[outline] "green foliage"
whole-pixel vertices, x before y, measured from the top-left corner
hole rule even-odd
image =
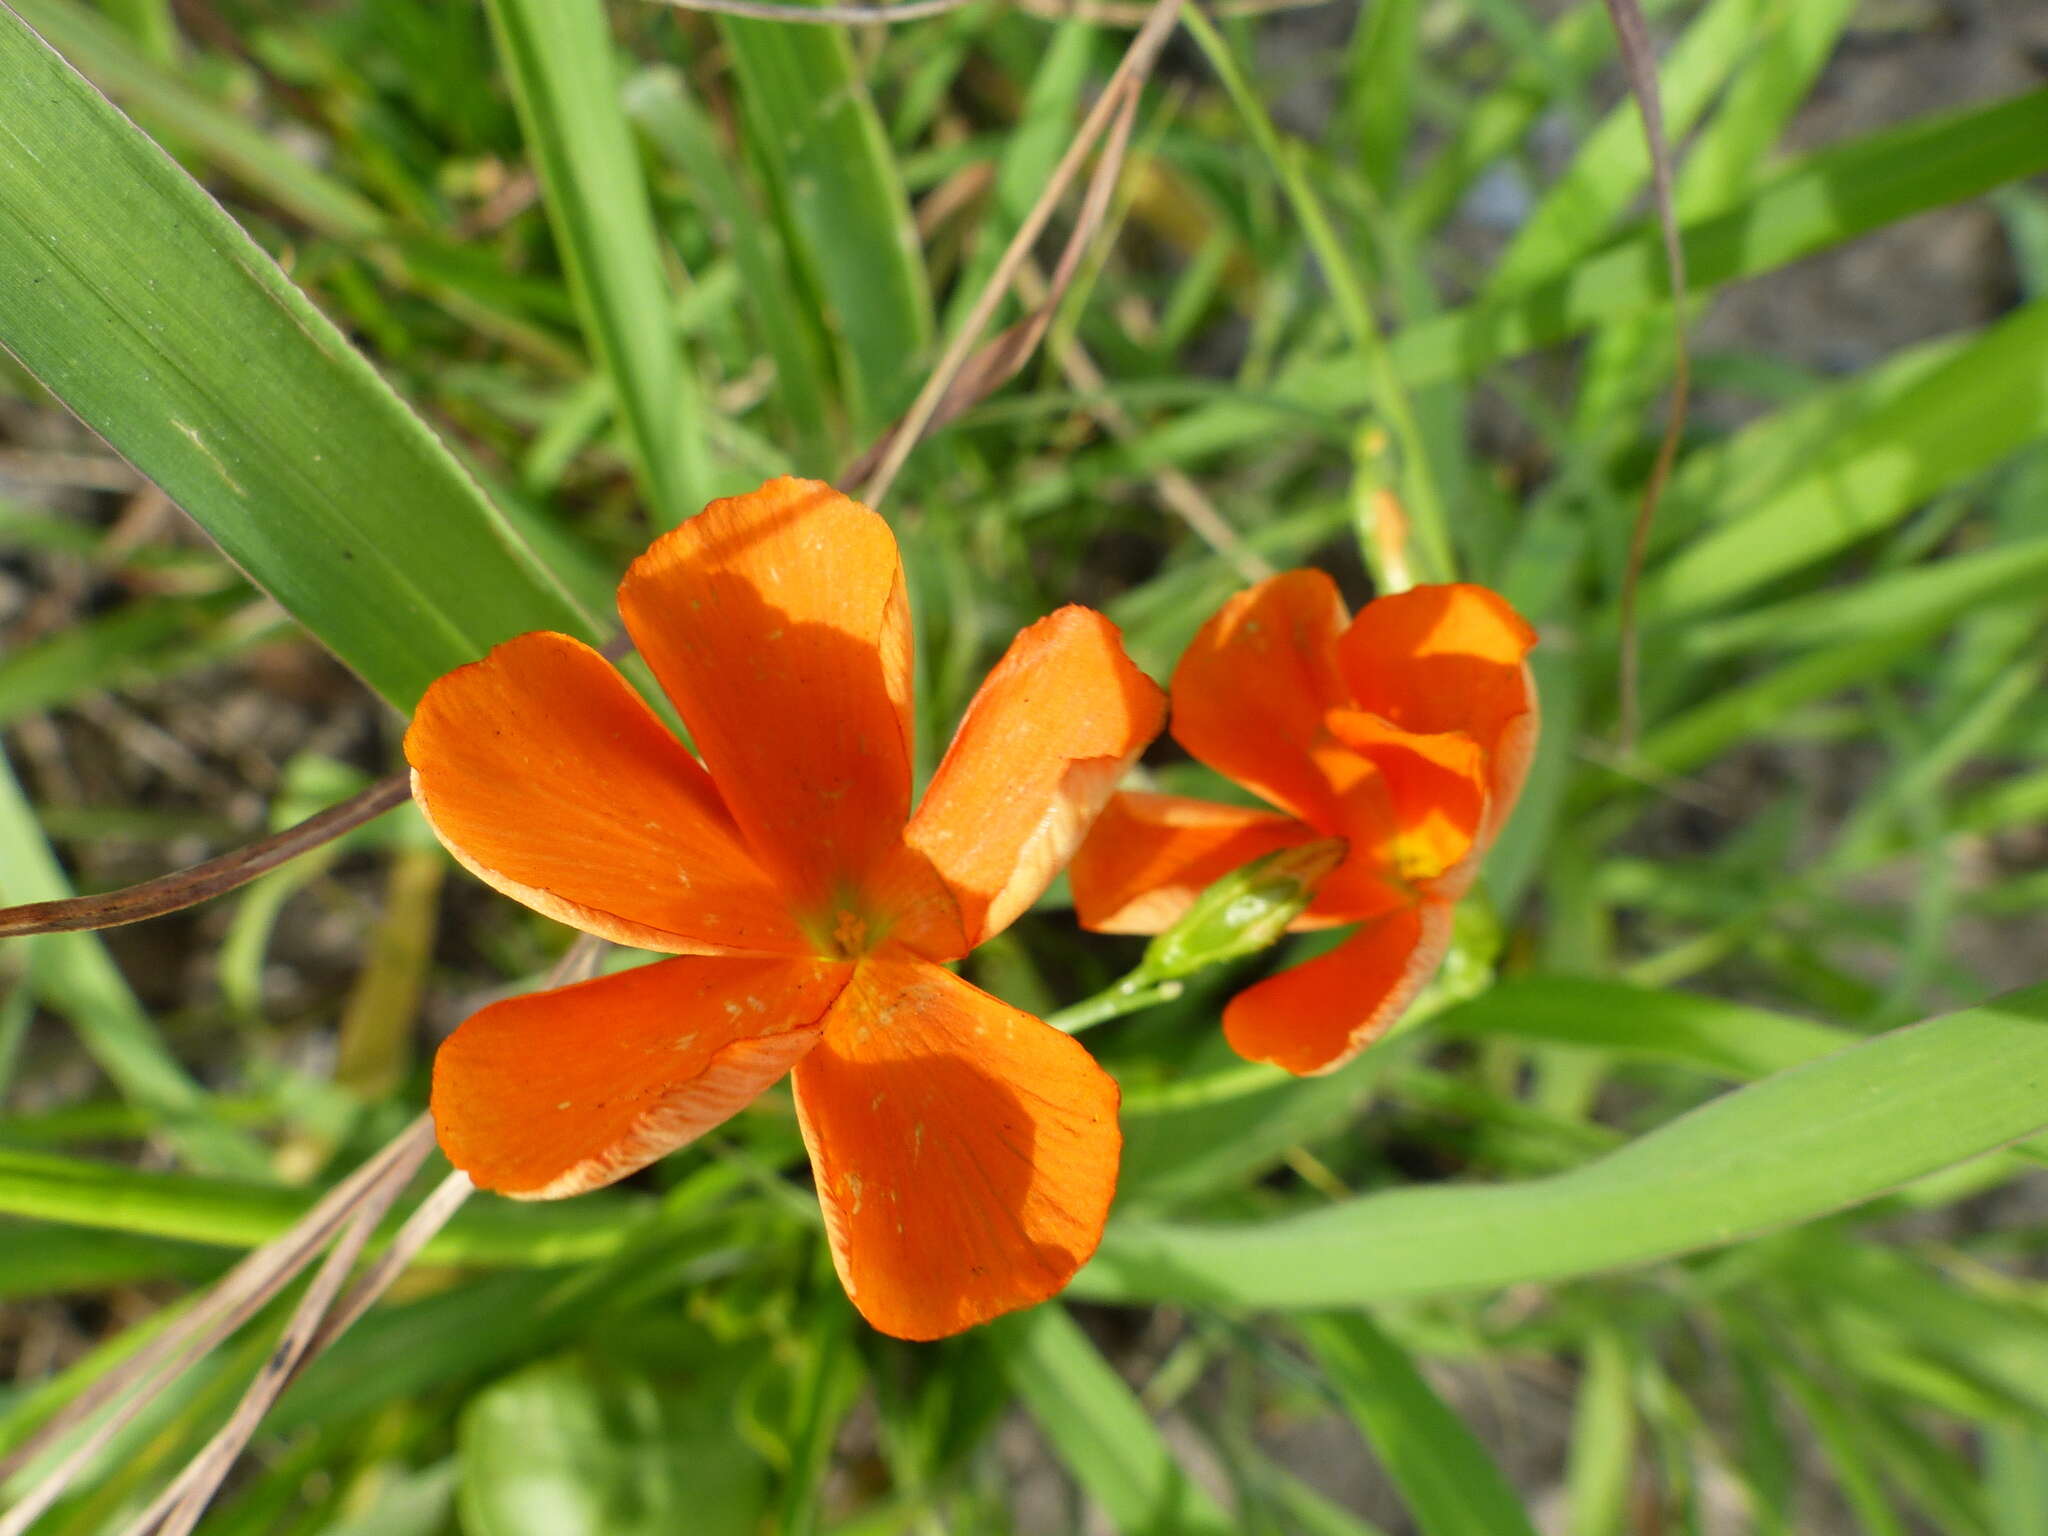
[[[741,1536],[756,1529],[767,1494],[766,1470],[718,1408],[739,1373],[714,1357],[664,1383],[645,1372],[567,1357],[526,1366],[495,1383],[468,1402],[458,1429],[461,1505],[465,1528],[486,1536],[644,1536],[687,1528],[711,1536]]]
[[[1838,0],[1665,0],[1654,5],[1694,318],[1752,284],[1794,308],[1834,280],[1888,318],[1919,313],[1918,238],[1961,204],[2002,247],[1977,310],[1917,329],[1795,339],[1717,323],[1695,359],[1700,401],[1648,545],[1639,741],[1615,741],[1622,573],[1670,371],[1670,295],[1635,109],[1609,89],[1612,31],[1598,0],[1542,21],[1515,0],[1375,0],[1342,47],[1327,15],[1195,18],[1147,94],[1108,229],[1022,377],[917,448],[891,496],[917,622],[921,737],[934,750],[1015,628],[1070,600],[1102,606],[1158,678],[1256,557],[1382,575],[1373,493],[1401,493],[1420,572],[1493,583],[1537,621],[1545,739],[1442,977],[1397,1034],[1330,1077],[1298,1080],[1236,1059],[1216,1025],[1231,992],[1322,943],[1235,908],[1121,992],[1142,946],[1078,934],[1055,898],[969,962],[977,982],[1078,1029],[1124,1086],[1120,1199],[1099,1253],[1062,1302],[929,1347],[869,1334],[832,1278],[788,1100],[773,1094],[628,1186],[549,1206],[475,1199],[428,1245],[411,1277],[286,1392],[206,1533],[1001,1532],[1110,1525],[1125,1533],[1461,1531],[1701,1529],[1732,1500],[1745,1527],[2041,1535],[2048,1494],[2047,998],[2039,953],[2048,537],[2048,92],[1917,103],[1872,128],[1814,129],[1867,28],[1920,47],[1919,22]],[[23,624],[0,656],[0,902],[47,899],[231,846],[395,769],[396,718],[434,676],[536,626],[603,638],[624,562],[704,499],[785,470],[830,475],[904,407],[1070,139],[1126,34],[980,3],[884,30],[797,26],[587,0],[173,7],[156,0],[12,0],[0,37],[0,423],[65,406],[185,511],[210,544],[84,493],[0,487],[1,621]],[[162,1327],[125,1298],[194,1290],[293,1220],[425,1101],[425,1068],[365,1088],[321,1066],[335,1021],[377,995],[370,939],[423,828],[393,818],[271,874],[176,927],[167,949],[82,933],[0,944],[0,1298],[64,1298],[61,1369],[0,1391],[4,1451]],[[220,1421],[279,1321],[277,1306],[91,1465],[48,1529],[113,1532]],[[420,981],[439,1028],[490,994],[537,986],[563,935],[451,871]],[[342,722],[280,752],[181,745],[181,710],[217,693],[290,708],[316,649],[353,671],[307,708]],[[1535,1381],[1548,1405],[1534,1435],[1471,1410]],[[1217,796],[1215,777],[1164,749],[1146,760],[1154,787]],[[1221,552],[1174,514],[1190,484],[1240,540]],[[1912,253],[1861,277],[1837,254],[1872,235]],[[1337,1436],[1349,1481],[1290,1448],[1294,1430]]]
[[[587,627],[455,461],[329,322],[221,210],[12,14],[0,18],[0,90],[38,110],[10,114],[0,151],[0,338],[31,372],[206,527],[238,565],[393,703],[407,706],[436,674],[525,629]]]

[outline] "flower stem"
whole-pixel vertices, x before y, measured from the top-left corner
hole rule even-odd
[[[1047,1016],[1046,1022],[1069,1034],[1075,1034],[1102,1022],[1177,999],[1184,992],[1184,983],[1177,979],[1156,981],[1141,967],[1107,988],[1091,997]]]

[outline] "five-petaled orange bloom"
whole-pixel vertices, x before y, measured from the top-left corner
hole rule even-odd
[[[1079,920],[1098,932],[1157,933],[1173,923],[1207,884],[1255,857],[1330,836],[1347,840],[1344,861],[1322,880],[1295,928],[1358,925],[1333,951],[1256,984],[1232,999],[1223,1016],[1227,1038],[1239,1054],[1302,1074],[1332,1072],[1385,1032],[1434,972],[1449,945],[1452,910],[1518,795],[1535,743],[1538,708],[1525,658],[1535,634],[1500,596],[1473,585],[1423,586],[1372,601],[1350,622],[1334,583],[1320,571],[1295,569],[1235,596],[1200,630],[1171,679],[1172,735],[1197,759],[1281,809],[1277,812],[1147,792],[1116,795],[1072,864],[1071,878]]]
[[[1069,606],[1024,630],[978,692],[922,801],[912,813],[912,640],[905,584],[893,535],[879,516],[819,483],[784,479],[710,506],[635,560],[618,592],[624,624],[701,753],[701,763],[594,649],[557,633],[527,633],[437,681],[424,697],[404,742],[421,811],[458,860],[498,890],[583,931],[677,958],[483,1008],[446,1040],[435,1063],[432,1108],[442,1148],[479,1186],[523,1199],[568,1196],[620,1179],[726,1119],[789,1072],[839,1278],[873,1326],[910,1339],[942,1336],[1056,1293],[1096,1248],[1114,1189],[1120,1149],[1117,1085],[1074,1039],[980,991],[944,968],[1027,909],[1072,852],[1127,765],[1159,729],[1165,701],[1100,614]]]

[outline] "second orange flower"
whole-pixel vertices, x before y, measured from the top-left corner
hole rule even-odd
[[[1296,928],[1356,927],[1333,951],[1253,985],[1225,1008],[1225,1034],[1241,1055],[1306,1075],[1336,1070],[1388,1029],[1438,967],[1449,944],[1452,910],[1518,795],[1533,750],[1538,711],[1526,659],[1535,634],[1499,595],[1473,585],[1426,586],[1379,598],[1350,620],[1332,579],[1318,571],[1296,569],[1234,596],[1199,632],[1172,679],[1172,735],[1192,756],[1278,809],[1268,810],[1148,792],[1116,795],[1075,859],[1070,876],[1082,925],[1107,932],[1158,933],[1173,925],[1208,884],[1259,856],[1326,838],[1344,839],[1347,856],[1319,883]]]

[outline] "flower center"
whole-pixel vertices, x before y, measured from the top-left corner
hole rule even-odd
[[[848,957],[864,952],[866,946],[867,926],[865,919],[849,909],[841,909],[836,914],[832,937],[840,953]]]
[[[800,921],[800,926],[821,956],[837,960],[855,960],[872,951],[886,935],[889,924],[881,920],[851,892],[841,891],[831,902]]]

